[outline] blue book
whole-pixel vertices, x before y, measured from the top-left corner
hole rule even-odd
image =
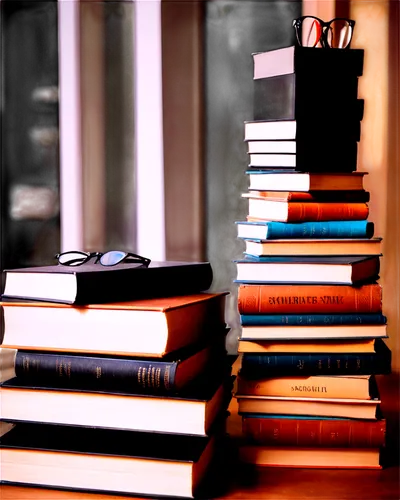
[[[386,324],[387,320],[386,316],[380,313],[373,313],[357,314],[287,314],[283,315],[277,314],[252,314],[240,316],[240,321],[243,326],[319,326],[342,325],[357,325]]]
[[[241,369],[241,374],[245,377],[254,379],[268,377],[300,376],[323,375],[355,375],[386,374],[391,372],[391,351],[382,340],[377,345],[375,353],[337,353],[333,354],[329,353],[320,353],[310,354],[304,353],[282,354],[278,353],[272,354],[243,354]]]
[[[264,240],[271,239],[316,239],[321,238],[328,239],[365,238],[369,239],[373,237],[374,233],[374,224],[366,220],[361,220],[357,221],[336,221],[291,223],[267,221],[237,221],[236,224],[239,238]]]

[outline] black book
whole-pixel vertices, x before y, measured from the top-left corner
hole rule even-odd
[[[82,305],[88,304],[127,301],[139,299],[191,294],[206,290],[212,285],[212,269],[209,262],[185,262],[165,261],[163,262],[151,262],[148,266],[125,263],[109,267],[98,264],[87,263],[80,266],[68,266],[58,265],[5,270],[5,286],[3,298],[12,298],[53,302]]]

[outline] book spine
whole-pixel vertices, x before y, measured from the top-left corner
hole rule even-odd
[[[358,287],[343,285],[250,285],[241,284],[238,289],[238,309],[240,314],[309,314],[321,314],[380,313],[382,309],[382,287],[378,284],[369,284]]]
[[[362,220],[367,219],[369,211],[368,209],[368,205],[364,203],[300,203],[294,202],[288,204],[288,222],[314,221],[357,220]]]
[[[242,373],[244,377],[253,378],[293,376],[326,375],[354,375],[385,374],[390,372],[390,357],[374,353],[354,353],[348,354],[342,353],[336,354],[328,353],[308,354],[304,353],[282,354],[265,354],[259,355],[245,353],[242,359]]]
[[[104,391],[111,390],[122,390],[126,392],[142,392],[148,394],[169,393],[174,391],[174,383],[177,363],[115,358],[106,358],[83,356],[62,355],[50,353],[39,353],[18,351],[15,360],[15,372],[17,377],[29,382],[41,380],[62,387]]]
[[[381,420],[321,419],[257,418],[243,416],[242,423],[243,434],[249,441],[255,444],[283,446],[299,446],[341,447],[368,448],[385,446],[386,420]]]
[[[325,239],[342,238],[372,238],[374,231],[374,224],[365,220],[356,220],[352,221],[335,221],[315,222],[291,223],[269,222],[266,239],[295,239],[299,238],[310,239],[327,238]]]
[[[241,315],[240,318],[241,325],[246,326],[318,326],[341,325],[353,325],[364,324],[368,325],[375,324],[386,324],[387,319],[384,315],[379,313],[371,314],[366,313],[364,314],[289,314],[285,315],[273,314],[257,314]]]

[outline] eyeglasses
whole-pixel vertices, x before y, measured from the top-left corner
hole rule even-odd
[[[105,253],[97,252],[68,251],[62,253],[56,254],[55,257],[57,259],[59,264],[66,266],[79,266],[86,263],[95,257],[95,264],[99,263],[104,266],[113,266],[124,262],[131,263],[137,263],[148,266],[152,260],[133,253],[121,251],[109,251]]]
[[[313,16],[303,16],[293,21],[293,26],[295,29],[297,40],[300,46],[305,47],[337,48],[342,49],[349,48],[352,37],[355,24],[354,20],[343,18],[335,18],[328,22],[325,22],[318,18]]]

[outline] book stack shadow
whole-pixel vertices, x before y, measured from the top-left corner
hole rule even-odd
[[[3,332],[0,350],[1,382],[0,390],[1,410],[1,482],[50,488],[155,496],[192,497],[205,486],[207,476],[216,456],[216,450],[224,439],[227,410],[232,394],[231,367],[225,347],[227,329],[224,317],[226,292],[208,292],[212,282],[212,270],[209,263],[152,262],[147,266],[125,263],[110,267],[89,263],[78,266],[48,266],[5,271],[5,289],[2,298]]]
[[[241,461],[264,466],[347,468],[381,468],[385,443],[386,421],[380,410],[380,397],[376,375],[390,373],[391,353],[384,340],[387,336],[387,322],[382,310],[382,288],[379,282],[381,238],[374,237],[374,225],[369,219],[369,194],[364,187],[365,172],[357,170],[357,152],[364,101],[357,98],[358,79],[362,74],[364,52],[359,49],[327,49],[289,47],[254,55],[254,120],[245,122],[245,140],[249,155],[248,177],[250,190],[242,195],[248,204],[247,220],[236,221],[238,238],[244,242],[244,257],[236,261],[238,290],[238,307],[242,328],[238,350],[242,357],[235,392],[242,421]]]

